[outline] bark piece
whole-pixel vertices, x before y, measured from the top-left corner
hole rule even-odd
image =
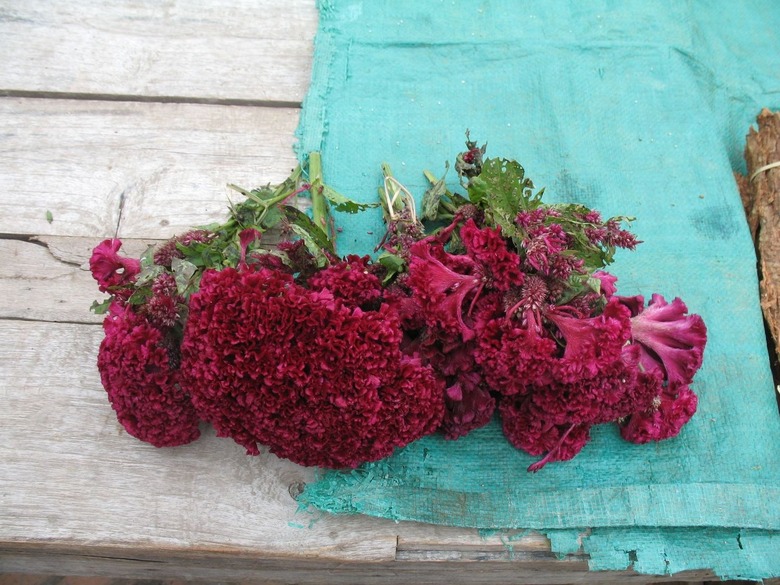
[[[748,220],[757,250],[760,270],[760,292],[762,309],[775,345],[776,351],[780,359],[780,171],[780,167],[764,168],[780,160],[780,113],[764,109],[757,118],[758,129],[751,128],[746,138],[745,158],[747,165],[747,176],[736,176]]]

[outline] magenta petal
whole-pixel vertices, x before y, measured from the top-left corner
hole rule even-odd
[[[89,261],[90,269],[93,277],[98,283],[100,292],[105,292],[110,288],[132,282],[141,269],[139,260],[120,256],[118,252],[122,245],[121,239],[106,239],[95,247]]]
[[[669,303],[660,295],[653,295],[649,306],[631,319],[631,331],[634,341],[644,346],[643,363],[646,367],[654,365],[661,365],[670,384],[689,384],[702,363],[704,349],[707,339],[707,331],[703,319],[697,315],[686,315],[687,307],[678,297]]]

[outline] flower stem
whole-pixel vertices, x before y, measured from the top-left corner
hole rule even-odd
[[[319,152],[310,152],[308,160],[308,169],[310,188],[310,192],[312,203],[312,214],[314,223],[327,235],[330,237],[329,230],[329,221],[328,204],[323,192],[323,182],[321,156]]]
[[[556,457],[562,445],[569,435],[577,425],[575,422],[562,435],[557,443],[546,455],[543,459],[530,465],[527,469],[528,472],[535,473]]]

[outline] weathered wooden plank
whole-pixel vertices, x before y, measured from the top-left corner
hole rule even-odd
[[[63,322],[80,322],[99,323],[102,319],[88,310],[93,300],[104,297],[97,289],[86,264],[86,259],[64,261],[55,257],[45,244],[18,240],[0,239],[0,297],[3,301],[0,305],[0,318],[8,318]]]
[[[307,88],[311,69],[312,43],[317,24],[317,16],[313,0],[192,0],[187,2],[143,0],[98,1],[83,3],[41,0],[34,2],[0,1],[0,90],[151,97],[172,97],[226,100],[301,102]]]
[[[118,223],[120,237],[166,238],[189,227],[224,218],[231,191],[225,186],[229,182],[252,186],[284,179],[296,162],[292,148],[299,111],[294,109],[183,104],[127,103],[90,101],[0,98],[0,117],[3,121],[0,142],[0,234],[106,237],[115,235]]]
[[[127,557],[127,551],[97,551],[89,562],[93,575],[146,579],[195,579],[208,582],[249,582],[259,585],[319,585],[323,583],[336,583],[346,585],[473,585],[494,585],[513,584],[556,585],[616,583],[643,585],[666,583],[673,585],[699,585],[713,577],[705,571],[693,571],[676,576],[648,576],[626,571],[604,572],[588,572],[586,563],[549,560],[533,562],[499,561],[452,562],[444,561],[341,563],[329,561],[302,560],[294,562],[235,555],[215,555],[198,552],[188,555],[171,555],[153,562],[143,558]],[[45,554],[20,553],[6,561],[10,570],[21,571],[31,564],[72,575],[72,569],[82,567],[85,561],[68,551],[61,552],[54,549]],[[6,553],[0,549],[0,562]]]

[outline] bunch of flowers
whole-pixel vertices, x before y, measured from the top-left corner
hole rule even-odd
[[[336,255],[328,206],[354,213],[366,209],[324,185],[316,152],[281,185],[246,192],[225,223],[194,230],[147,251],[139,261],[119,256],[120,241],[108,239],[96,247],[91,260],[92,274],[110,298],[95,310],[107,312],[98,360],[101,379],[120,422],[131,435],[157,446],[181,445],[198,438],[200,422],[212,423],[219,436],[231,437],[253,455],[262,448],[301,464],[344,469],[389,456],[394,450],[435,431],[454,441],[498,416],[509,443],[541,459],[528,470],[574,457],[587,443],[592,425],[616,422],[624,439],[638,444],[674,437],[695,412],[697,400],[690,386],[702,362],[706,325],[679,300],[617,295],[616,278],[604,271],[618,248],[632,249],[640,242],[621,226],[628,218],[607,218],[579,204],[546,205],[517,161],[484,158],[485,150],[471,141],[454,164],[464,195],[449,190],[444,180],[433,177],[418,217],[412,196],[384,166],[383,207],[388,230],[377,248],[378,258]],[[304,191],[312,197],[312,218],[291,204]],[[281,232],[283,241],[275,247],[262,247],[263,234],[272,229]]]

